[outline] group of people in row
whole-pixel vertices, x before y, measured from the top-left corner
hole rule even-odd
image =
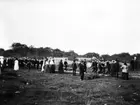
[[[15,71],[19,70],[19,66],[21,68],[27,68],[30,72],[30,69],[41,69],[41,72],[54,73],[56,72],[56,67],[58,67],[58,73],[64,73],[64,70],[67,70],[69,65],[66,59],[64,62],[61,59],[58,65],[56,65],[55,60],[52,58],[37,59],[23,58],[18,58],[20,59],[15,58],[11,58],[3,59],[1,57],[0,68],[2,72],[4,68],[14,68]],[[117,60],[107,61],[92,60],[91,64],[92,72],[98,73],[109,74],[112,76],[116,76],[118,79],[119,75],[120,70],[122,73],[122,78],[124,79],[128,79],[128,66],[126,62],[124,63],[119,62],[119,60],[115,59]],[[81,79],[82,81],[84,78],[84,73],[87,72],[87,62],[86,60],[82,60],[79,62],[78,62],[75,60],[73,60],[73,62],[71,66],[72,72],[73,70],[73,75],[76,75],[77,68],[79,68],[79,71]],[[134,69],[134,65],[132,65],[132,61],[131,60],[130,64],[132,67],[132,69]],[[136,57],[134,57],[133,61],[136,61]]]
[[[110,74],[111,76],[115,76],[117,79],[119,76],[119,72],[122,72],[122,78],[127,80],[128,78],[128,72],[129,68],[128,70],[129,67],[127,63],[125,61],[124,63],[120,62],[119,61],[117,58],[116,60],[108,61],[94,61],[92,62],[92,66],[91,66],[93,70],[93,72],[98,73],[106,74]]]

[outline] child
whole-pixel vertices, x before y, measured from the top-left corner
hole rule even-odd
[[[126,62],[122,65],[121,69],[122,67],[122,79],[127,80],[128,80],[128,67]]]

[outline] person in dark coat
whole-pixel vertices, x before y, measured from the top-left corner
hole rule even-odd
[[[97,71],[97,63],[98,62],[94,61],[92,63],[92,68],[93,70],[91,71],[96,73]]]
[[[135,71],[137,68],[137,61],[135,56],[131,61],[130,63],[131,65],[132,71]]]
[[[107,73],[110,74],[111,69],[111,65],[109,61],[107,63],[107,71],[108,69]]]
[[[27,65],[28,71],[32,70],[31,69],[31,62],[32,61],[28,60]]]
[[[116,59],[115,68],[115,74],[117,75],[114,75],[118,78],[119,77],[120,65],[118,59]]]
[[[43,59],[41,59],[40,62],[40,69],[42,67],[43,63]]]
[[[84,63],[84,71],[87,72],[87,65],[86,58],[83,63]]]
[[[84,78],[84,74],[85,70],[84,61],[81,61],[79,65],[80,75],[80,79],[83,80]]]
[[[37,71],[39,68],[39,59],[37,59],[36,61],[37,67]]]
[[[65,59],[64,64],[64,68],[67,72],[68,63]]]
[[[63,66],[64,66],[62,60],[60,60],[58,69],[59,73],[64,73]]]
[[[76,73],[77,65],[75,61],[75,59],[72,64],[73,74],[75,77]]]
[[[51,73],[55,73],[55,64],[54,60],[51,60],[50,63],[50,71]]]
[[[52,73],[55,73],[55,67],[56,69],[55,64],[54,60],[53,59],[52,71]]]
[[[111,73],[110,73],[112,77],[115,75],[115,64],[117,62],[113,60],[111,66]]]

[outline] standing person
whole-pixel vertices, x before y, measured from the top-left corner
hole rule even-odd
[[[64,73],[63,67],[63,63],[62,60],[60,60],[58,69],[59,73]]]
[[[50,62],[47,58],[45,64],[45,71],[46,73],[50,73],[51,72],[50,67]]]
[[[0,57],[0,69],[2,73],[4,70],[4,57],[2,57],[4,56]]]
[[[31,60],[28,59],[27,66],[29,72],[31,68]]]
[[[86,58],[83,63],[84,63],[84,71],[87,72],[87,65]]]
[[[41,59],[40,62],[40,69],[42,67],[43,63],[43,59]]]
[[[55,62],[53,58],[52,62],[53,60],[52,69],[52,73],[55,73]]]
[[[80,73],[80,79],[83,80],[84,78],[84,74],[85,70],[84,61],[81,61],[79,65]]]
[[[55,65],[54,60],[51,60],[50,63],[50,73],[55,73]]]
[[[137,68],[137,58],[135,56],[131,61],[130,63],[131,65],[132,70],[135,71]]]
[[[14,70],[17,71],[19,70],[19,62],[17,58],[16,57],[14,64]]]
[[[64,65],[64,70],[66,70],[67,72],[68,63],[66,59],[65,58]]]
[[[45,64],[46,60],[45,57],[42,61],[41,72],[44,72],[45,70]]]
[[[72,64],[73,74],[75,77],[76,73],[77,65],[75,61],[75,59]]]
[[[111,65],[109,61],[108,60],[106,66],[107,64],[107,73],[110,74],[111,69]]]
[[[1,69],[1,60],[0,63],[0,76],[2,74]]]
[[[37,59],[36,61],[37,67],[37,71],[39,68],[39,62],[40,64],[39,59]]]
[[[118,59],[116,59],[115,68],[115,74],[117,75],[114,75],[118,78],[119,77],[120,65]]]
[[[129,78],[128,74],[129,76],[128,71],[128,67],[126,62],[122,65],[121,69],[122,67],[122,79],[126,80],[130,79]]]
[[[111,67],[111,73],[110,73],[112,77],[115,75],[115,65],[116,61],[114,60],[112,60]]]
[[[98,73],[102,73],[103,72],[103,68],[101,60],[98,65],[99,70]]]
[[[97,63],[98,62],[94,61],[92,63],[92,68],[93,70],[91,71],[96,73],[97,71]]]

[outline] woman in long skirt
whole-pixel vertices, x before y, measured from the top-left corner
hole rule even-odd
[[[48,60],[46,60],[45,65],[45,71],[46,73],[50,73],[50,65]]]
[[[14,70],[17,71],[19,70],[19,62],[17,58],[16,57],[14,64]]]
[[[46,59],[44,59],[43,62],[41,69],[41,72],[44,72],[45,70],[45,65]]]
[[[54,60],[51,60],[50,63],[50,73],[55,73],[55,64]]]

